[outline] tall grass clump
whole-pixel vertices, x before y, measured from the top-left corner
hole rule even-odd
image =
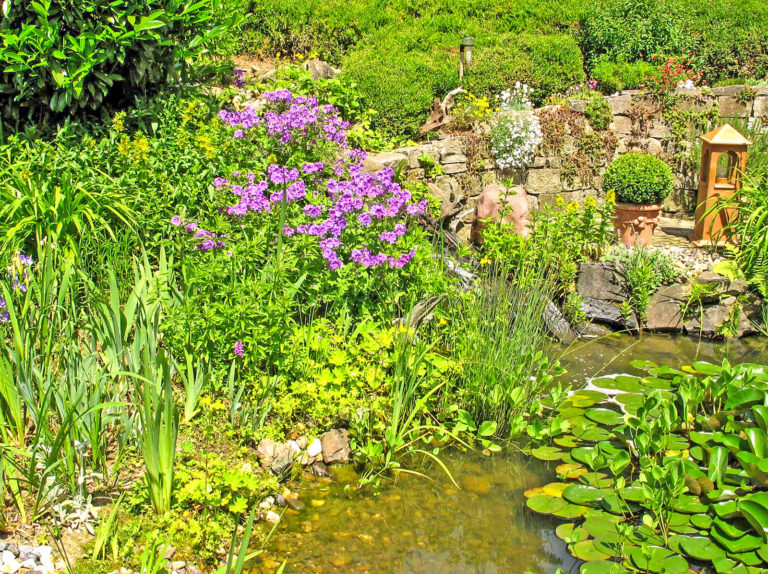
[[[544,316],[556,290],[555,283],[538,267],[524,266],[511,273],[504,267],[493,268],[475,289],[463,295],[449,308],[450,322],[454,326],[453,353],[460,361],[460,374],[455,389],[461,405],[476,420],[492,420],[497,422],[500,429],[509,429],[516,418],[522,415],[528,404],[551,382],[553,370],[557,363],[552,363],[547,355],[548,340]]]

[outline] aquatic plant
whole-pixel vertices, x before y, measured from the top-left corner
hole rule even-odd
[[[580,571],[585,574],[609,572],[688,572],[691,567],[709,566],[720,572],[759,573],[768,563],[768,463],[768,375],[763,365],[732,365],[725,359],[721,366],[698,362],[678,370],[641,360],[632,364],[646,372],[645,376],[620,375],[592,380],[595,390],[574,391],[555,411],[554,417],[564,422],[551,444],[535,447],[531,454],[543,460],[558,461],[557,472],[561,480],[526,492],[527,506],[534,511],[569,520],[556,529],[574,556],[585,561]]]

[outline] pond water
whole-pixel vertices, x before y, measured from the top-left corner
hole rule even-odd
[[[332,469],[334,480],[305,476],[299,489],[303,510],[287,510],[264,555],[255,560],[253,572],[275,572],[282,560],[287,560],[286,572],[339,573],[343,572],[472,574],[522,573],[551,574],[558,568],[576,573],[578,564],[553,532],[559,521],[533,514],[525,508],[524,490],[551,482],[555,473],[533,458],[509,452],[487,458],[479,453],[441,453],[442,458],[462,488],[457,490],[435,464],[423,469],[433,480],[404,475],[375,497],[355,491],[357,476],[351,467]],[[725,355],[733,362],[768,362],[768,348],[763,338],[716,344],[679,337],[654,335],[638,338],[621,335],[612,335],[589,342],[580,342],[563,352],[562,360],[568,370],[563,380],[582,386],[590,376],[633,371],[629,363],[640,358],[677,366],[696,360],[720,362]]]

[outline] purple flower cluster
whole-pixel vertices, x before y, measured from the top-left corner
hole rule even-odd
[[[319,105],[317,99],[313,97],[294,96],[289,90],[279,90],[271,92],[264,92],[263,97],[277,106],[277,111],[267,111],[260,117],[253,107],[247,107],[240,112],[219,111],[219,117],[231,127],[238,128],[233,134],[235,138],[245,137],[245,131],[254,127],[263,125],[267,135],[278,138],[283,145],[294,143],[299,139],[305,139],[308,145],[316,144],[323,140],[346,147],[346,131],[350,124],[340,118],[336,109],[329,105]]]
[[[243,88],[245,85],[245,77],[244,79],[245,74],[244,70],[239,69],[235,69],[233,73],[233,78],[232,83],[235,87],[239,88]]]
[[[12,291],[25,293],[27,289],[28,270],[34,265],[34,261],[31,257],[19,252],[17,252],[13,258],[11,264],[8,268],[7,278],[11,280]],[[8,309],[8,302],[4,297],[0,296],[0,323],[7,323],[10,319],[10,313]]]
[[[229,190],[238,200],[226,208],[227,215],[240,218],[250,214],[271,214],[281,210],[272,208],[285,204],[287,219],[280,232],[284,237],[307,236],[315,239],[319,250],[330,269],[336,270],[351,262],[369,268],[387,265],[392,268],[402,268],[413,259],[416,250],[407,246],[407,217],[423,214],[427,206],[426,200],[415,201],[411,193],[394,180],[394,169],[386,168],[376,173],[367,173],[363,168],[366,152],[356,149],[348,150],[346,135],[347,122],[341,121],[334,106],[319,105],[315,98],[295,96],[287,89],[263,94],[271,109],[260,116],[250,107],[240,112],[221,111],[218,117],[237,131],[258,128],[281,143],[308,150],[322,142],[331,143],[345,151],[343,156],[328,164],[321,161],[269,165],[261,179],[252,173],[233,172],[231,179],[219,176],[211,183],[220,191]],[[181,219],[177,217],[175,225],[182,225]]]
[[[226,245],[224,239],[227,235],[217,235],[200,227],[196,222],[191,222],[184,223],[180,216],[174,215],[170,220],[171,224],[176,227],[181,227],[183,223],[183,229],[192,235],[192,237],[198,241],[194,248],[195,250],[208,251],[221,248]]]
[[[236,356],[241,357],[244,355],[244,345],[242,341],[236,341],[233,348],[233,351]]]

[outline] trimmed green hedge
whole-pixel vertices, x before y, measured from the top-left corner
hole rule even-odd
[[[606,170],[603,176],[603,190],[615,192],[617,202],[642,205],[647,205],[660,203],[668,196],[672,189],[674,178],[670,167],[661,159],[653,155],[641,153],[629,153],[614,160]]]

